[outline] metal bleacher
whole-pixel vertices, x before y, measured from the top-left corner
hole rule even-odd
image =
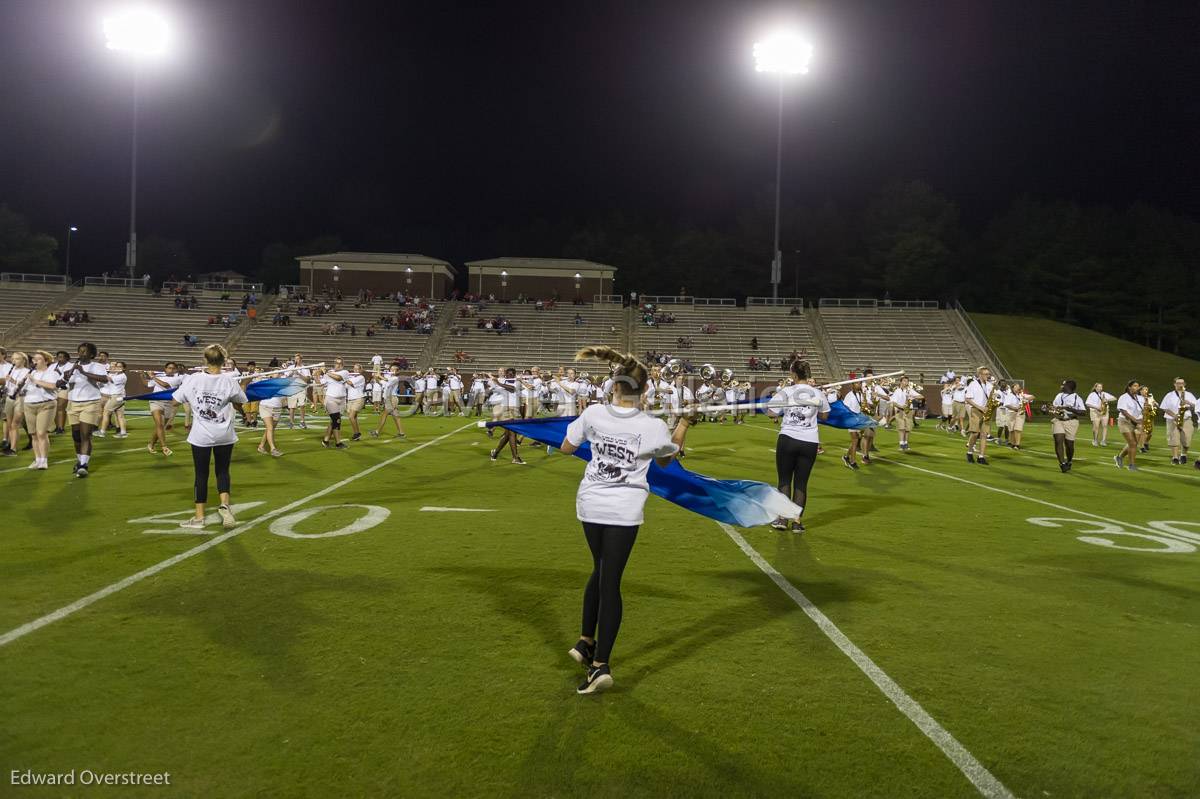
[[[380,320],[383,315],[394,316],[414,306],[401,306],[383,299],[376,299],[369,306],[365,302],[356,308],[353,297],[334,303],[335,312],[314,316],[297,315],[295,301],[287,306],[289,321],[287,325],[272,324],[276,305],[265,308],[253,326],[235,347],[239,361],[255,360],[262,367],[275,356],[282,362],[300,352],[308,363],[331,362],[337,357],[342,357],[348,365],[357,362],[368,364],[373,355],[380,354],[388,363],[400,356],[415,366],[432,336],[413,330],[385,329]],[[344,331],[331,335],[322,332],[328,325],[353,325],[354,334]],[[433,303],[430,316],[432,321],[444,311],[444,303]],[[367,332],[370,325],[375,325],[376,334],[368,337]]]
[[[978,365],[978,357],[953,319],[954,312],[932,308],[892,307],[829,307],[821,305],[820,317],[829,341],[842,365],[851,371],[871,367],[878,373],[902,369],[915,379],[923,373],[928,380],[951,368],[960,373],[968,373]]]
[[[576,351],[583,346],[600,344],[620,348],[624,346],[625,316],[620,304],[557,305],[540,311],[533,303],[494,303],[486,305],[470,316],[460,315],[468,303],[452,302],[446,304],[450,328],[431,364],[439,370],[452,366],[469,371],[477,370],[490,371],[509,366],[521,368],[532,366],[550,369],[571,364]],[[499,316],[511,321],[513,332],[500,334],[477,327],[477,319],[493,319]],[[464,364],[453,359],[458,350],[467,353],[471,360]],[[466,331],[461,335],[455,335],[454,328]],[[575,324],[577,314],[581,323]]]
[[[47,285],[0,282],[0,335],[6,334],[9,329],[21,324],[35,310],[67,296],[65,284]]]

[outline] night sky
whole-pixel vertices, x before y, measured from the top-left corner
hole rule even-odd
[[[451,259],[558,252],[496,253],[494,232],[544,218],[558,225],[622,210],[670,223],[726,224],[770,190],[774,177],[776,84],[753,70],[751,43],[776,20],[793,20],[812,33],[817,47],[812,73],[787,89],[784,192],[789,202],[858,204],[890,179],[924,179],[959,203],[968,225],[978,225],[1022,194],[1124,206],[1138,199],[1200,217],[1200,2],[834,2],[804,6],[741,2],[437,3],[215,0],[165,4],[181,44],[171,58],[143,70],[138,233],[183,239],[203,267],[254,269],[265,244],[340,233],[348,249],[422,252]],[[36,229],[61,236],[70,223],[80,227],[72,249],[73,271],[95,273],[120,266],[127,230],[131,76],[130,63],[104,48],[99,19],[112,4],[69,0],[0,0],[0,200],[29,215]]]

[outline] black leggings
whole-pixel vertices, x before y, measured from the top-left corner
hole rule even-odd
[[[581,636],[596,639],[595,661],[607,664],[621,623],[623,607],[620,586],[622,575],[637,536],[638,526],[614,526],[584,522],[583,526],[586,538],[593,557],[594,567],[586,586],[584,594]]]
[[[779,491],[803,508],[807,503],[807,484],[816,458],[818,446],[815,442],[801,441],[781,434],[777,439],[776,450],[776,460]]]
[[[230,464],[234,444],[226,444],[212,447],[207,447],[192,445],[192,451],[195,475],[194,490],[194,498],[196,503],[206,503],[208,492],[208,477],[210,460],[215,454],[215,468],[218,492],[227,494],[230,490]]]

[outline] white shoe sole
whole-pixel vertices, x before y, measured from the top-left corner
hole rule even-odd
[[[577,689],[577,693],[582,695],[599,693],[605,691],[613,686],[613,676],[605,674],[598,677],[588,685],[586,689],[582,690]]]
[[[579,653],[576,649],[573,648],[568,651],[568,655],[576,662],[580,665],[585,666],[590,665],[585,657]]]
[[[222,509],[218,509],[218,513],[222,521],[224,528],[229,529],[236,527],[237,523],[232,513],[228,510]]]

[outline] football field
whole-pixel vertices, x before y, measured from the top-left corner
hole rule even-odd
[[[1200,795],[1200,470],[1170,466],[1161,425],[1138,474],[1114,468],[1117,433],[1106,450],[1080,440],[1073,472],[1059,473],[1046,424],[1029,423],[1024,453],[993,447],[990,467],[965,463],[963,440],[921,424],[907,454],[897,451],[894,431],[880,431],[877,462],[854,473],[840,463],[846,432],[821,428],[825,448],[812,477],[804,535],[723,526],[651,496],[624,583],[624,621],[613,655],[614,689],[595,697],[574,694],[583,672],[565,653],[577,638],[582,590],[592,563],[573,507],[583,462],[533,446],[522,448],[527,467],[488,460],[489,440],[471,418],[408,418],[406,440],[364,438],[343,452],[321,448],[319,429],[279,431],[279,459],[255,453],[258,432],[241,429],[231,474],[239,527],[180,530],[191,506],[191,459],[180,428],[172,432],[173,458],[146,453],[148,419],[137,417],[126,440],[97,440],[91,477],[72,480],[70,436],[55,437],[49,472],[29,472],[27,457],[0,460],[0,488],[7,513],[0,569],[0,796],[468,796],[1183,797]],[[690,431],[685,467],[711,476],[774,481],[774,427],[760,417],[743,426],[701,424]],[[169,786],[82,786],[87,774],[169,773]],[[73,771],[75,787],[20,784]]]

